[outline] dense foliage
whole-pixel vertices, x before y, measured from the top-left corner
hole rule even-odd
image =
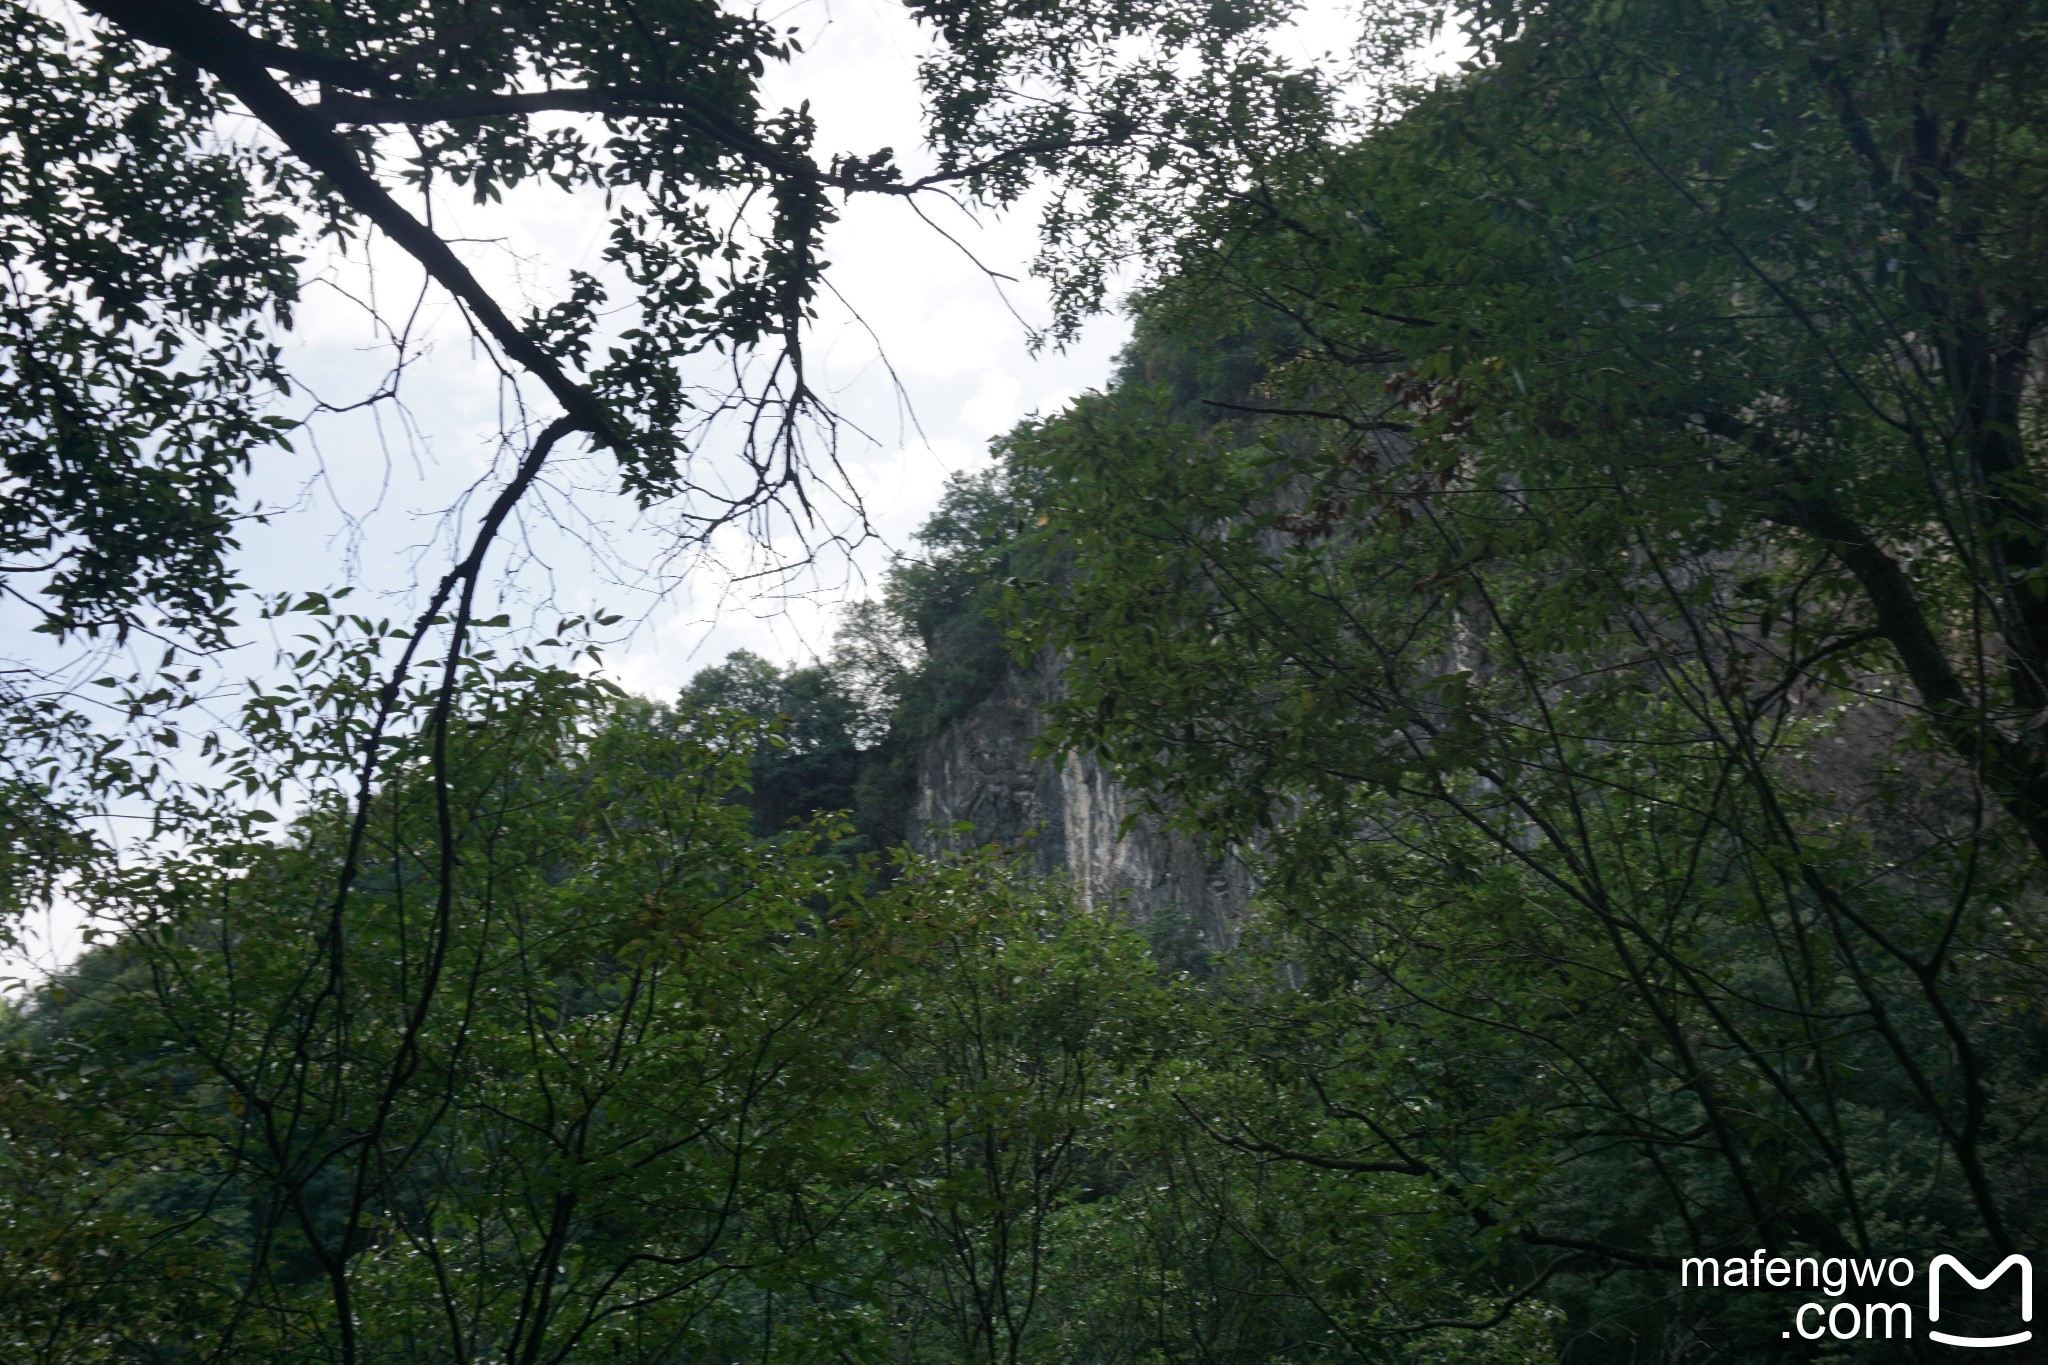
[[[1471,1223],[1470,1255],[1503,1271],[1503,1301],[1538,1294],[1569,1309],[1573,1358],[1801,1355],[1754,1296],[1672,1295],[1678,1257],[1786,1247],[1814,1255],[2040,1254],[2044,1223],[2042,945],[2042,556],[2040,186],[2042,17],[2029,6],[1562,5],[1504,9],[1473,64],[1385,131],[1205,220],[1145,317],[1162,356],[1285,328],[1251,394],[1210,383],[1205,420],[1182,393],[1129,382],[1017,442],[1068,573],[1015,601],[1025,640],[1072,651],[1060,735],[1109,756],[1191,826],[1257,849],[1269,902],[1304,976],[1256,1047],[1321,1118],[1309,1131],[1216,1109],[1218,1139],[1326,1171],[1382,1169]]]
[[[307,648],[210,746],[222,782],[169,788],[29,694],[12,699],[0,894],[74,896],[118,932],[6,1018],[0,1044],[0,1352],[28,1361],[473,1361],[1682,1362],[1934,1358],[1925,1342],[1792,1335],[1794,1296],[1680,1286],[1682,1259],[2048,1256],[2048,1031],[2042,938],[2048,826],[2048,495],[2043,468],[2043,13],[2026,1],[1778,7],[1745,0],[1503,0],[1458,12],[1471,56],[1362,139],[1246,149],[1276,109],[1323,107],[1282,73],[1232,56],[1253,15],[1162,6],[1141,21],[1211,63],[1195,84],[1262,93],[1192,111],[1161,67],[1116,67],[1140,21],[1114,5],[926,10],[947,45],[930,66],[944,166],[1002,196],[1041,151],[1070,174],[1048,270],[1084,302],[1123,244],[1162,261],[1116,384],[1000,442],[995,473],[956,485],[880,601],[854,610],[829,662],[794,669],[735,654],[666,706],[621,697],[551,644],[513,651],[467,619],[481,548],[412,631],[283,600]],[[901,851],[919,748],[998,687],[1008,660],[1065,667],[1047,745],[1096,753],[1178,827],[1248,860],[1260,888],[1242,941],[1190,978],[1116,915],[1086,914],[994,853],[922,859]],[[243,62],[338,42],[337,111],[437,101],[440,155],[483,174],[598,176],[686,156],[700,189],[749,167],[799,207],[846,177],[892,184],[881,161],[795,166],[713,119],[642,164],[629,140],[545,151],[501,86],[557,53],[581,79],[668,81],[660,119],[708,101],[752,119],[747,61],[712,42],[689,81],[590,42],[585,8],[418,47],[426,10],[368,24],[293,6],[251,10]],[[231,186],[305,187],[193,141],[224,82],[102,34],[67,51],[125,94],[39,126],[90,150],[118,135],[232,202],[162,248],[130,327],[168,325],[228,236],[284,230]],[[78,555],[44,585],[71,628],[172,564],[140,541],[83,571],[102,531],[77,520],[26,549]],[[692,296],[702,330],[639,353],[628,475],[658,493],[673,358],[742,315]],[[267,384],[257,312],[289,301],[283,282],[176,325],[222,329],[191,403]],[[65,785],[148,798],[170,840],[124,859],[82,856]],[[261,433],[225,423],[219,445],[146,444],[136,466],[229,482]],[[168,400],[144,342],[103,330],[94,355],[136,413]],[[806,280],[801,231],[773,239],[732,300]],[[1382,5],[1368,15],[1382,56],[1427,36],[1432,8]],[[64,213],[115,212],[114,191],[81,151]],[[438,629],[449,647],[436,677],[388,667]],[[2000,1321],[1997,1297],[1948,1305],[1948,1329]],[[655,307],[690,267],[668,258],[636,283]],[[182,94],[146,117],[130,88],[146,77]],[[200,622],[226,589],[197,580],[182,613]],[[59,342],[78,314],[22,312]],[[108,680],[144,716],[150,679]],[[298,803],[280,834],[252,799]],[[195,565],[227,536],[202,515]]]
[[[576,674],[518,658],[471,666],[440,786],[419,753],[400,753],[360,824],[346,795],[312,805],[281,839],[253,838],[236,818],[193,827],[187,850],[84,888],[119,933],[5,1020],[0,1063],[0,1346],[20,1361],[972,1361],[1322,1358],[1371,1327],[1376,1312],[1318,1289],[1379,1193],[1318,1189],[1213,1142],[1184,1119],[1183,1097],[1217,1092],[1271,1105],[1256,1078],[1211,1073],[1231,1028],[1214,998],[1149,961],[1137,931],[981,855],[941,863],[902,857],[885,886],[828,815],[755,837],[736,794],[763,732],[747,719],[626,700]],[[365,648],[340,630],[326,659],[329,720],[260,703],[247,728],[266,740],[244,763],[318,764]],[[1467,1359],[1526,1359],[1540,1314]],[[1401,1237],[1375,1251],[1432,1277],[1428,1238]]]

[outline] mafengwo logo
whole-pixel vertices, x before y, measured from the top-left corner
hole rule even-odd
[[[1946,1344],[1970,1347],[2000,1347],[2020,1344],[2031,1340],[2031,1329],[1994,1337],[1952,1335],[1933,1328],[1931,1324],[1940,1320],[1941,1272],[1949,1268],[1978,1291],[1988,1289],[2009,1270],[2016,1270],[2019,1277],[2021,1322],[2031,1322],[2033,1311],[2033,1286],[2031,1262],[2025,1256],[2014,1253],[2001,1262],[1987,1275],[1981,1278],[1975,1275],[1952,1255],[1944,1254],[1935,1257],[1928,1269],[1928,1293],[1929,1339]]]
[[[1915,1307],[1911,1301],[1877,1302],[1878,1297],[1913,1286],[1917,1269],[1908,1258],[1876,1259],[1781,1257],[1760,1248],[1747,1258],[1686,1258],[1681,1261],[1681,1288],[1762,1289],[1816,1289],[1836,1302],[1807,1301],[1794,1309],[1792,1326],[1780,1335],[1814,1341],[1829,1337],[1837,1341],[1915,1338]],[[1954,1255],[1943,1253],[1929,1261],[1925,1275],[1926,1339],[1953,1347],[2002,1348],[2030,1342],[2033,1311],[2033,1268],[2027,1256],[2012,1253],[1980,1277]],[[1975,1291],[1993,1290],[2010,1273],[2017,1280],[2017,1330],[1990,1333],[1949,1331],[1942,1328],[1945,1291],[1952,1311],[1962,1284]],[[1956,1327],[1957,1312],[1951,1311],[1948,1325]],[[1844,1297],[1857,1290],[1856,1300]]]

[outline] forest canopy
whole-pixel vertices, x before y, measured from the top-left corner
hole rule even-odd
[[[30,1362],[221,1361],[1742,1362],[1942,1358],[1928,1334],[2012,1331],[2018,1286],[1944,1302],[1848,1268],[2043,1256],[2048,1088],[2048,488],[2042,251],[2048,11],[2027,0],[1787,7],[1737,0],[1369,7],[1360,59],[1384,77],[1369,126],[1340,124],[1336,81],[1266,59],[1251,11],[1042,5],[919,9],[942,44],[925,70],[940,171],[1002,202],[1034,167],[1058,186],[1043,267],[1079,311],[1136,255],[1135,336],[1112,383],[998,441],[990,473],[959,482],[825,662],[791,667],[737,653],[661,704],[608,684],[577,619],[532,642],[470,618],[488,533],[407,627],[356,616],[324,594],[272,602],[305,649],[213,742],[221,782],[177,784],[30,688],[13,697],[5,888],[20,902],[61,892],[96,911],[107,939],[4,1017],[0,1060],[0,1344]],[[227,630],[227,493],[267,436],[265,333],[291,302],[286,242],[312,212],[392,231],[273,121],[428,122],[420,164],[664,186],[754,175],[777,200],[776,228],[724,294],[683,282],[720,252],[679,200],[618,230],[645,341],[583,368],[597,294],[497,339],[562,410],[522,458],[574,436],[614,449],[627,485],[658,501],[689,482],[674,356],[696,346],[767,343],[798,387],[811,234],[837,192],[915,188],[885,160],[815,161],[801,124],[755,116],[749,76],[776,40],[732,14],[587,6],[470,29],[435,8],[172,10],[109,4],[87,42],[50,28],[6,78],[12,126],[73,143],[73,190],[16,197],[10,379],[55,365],[0,418],[20,541],[53,630]],[[1020,669],[1055,670],[1045,759],[1103,763],[1158,821],[1246,863],[1257,887],[1239,936],[1190,973],[1132,920],[996,849],[943,854],[908,815],[924,746]],[[190,216],[137,260],[88,229],[124,208],[88,149],[122,144],[177,172]],[[116,851],[79,818],[112,798],[148,801],[176,840]],[[520,116],[543,105],[594,109],[614,140],[544,148]],[[286,149],[201,151],[226,99],[269,119]],[[755,491],[779,497],[801,451],[774,417]],[[1749,1279],[1751,1256],[1840,1268],[1822,1288]],[[211,370],[172,373],[170,327],[211,330]],[[94,98],[35,112],[61,55]],[[322,133],[374,181],[395,144]],[[1465,44],[1454,72],[1400,65],[1442,32]],[[26,186],[40,142],[0,140]]]

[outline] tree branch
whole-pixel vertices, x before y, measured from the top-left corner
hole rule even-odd
[[[1414,1160],[1378,1161],[1339,1157],[1284,1148],[1263,1140],[1236,1137],[1220,1132],[1200,1116],[1184,1097],[1175,1094],[1175,1101],[1206,1134],[1219,1143],[1250,1154],[1264,1155],[1330,1170],[1360,1173],[1387,1173],[1426,1177],[1435,1175],[1431,1168]]]
[[[1890,643],[1939,736],[1957,756],[1980,774],[2044,859],[2048,859],[2048,774],[2021,744],[1996,728],[1982,703],[1973,699],[1945,651],[1904,568],[1838,504],[1821,493],[1794,491],[1798,470],[1790,455],[1767,434],[1729,415],[1709,413],[1701,420],[1707,433],[1737,442],[1771,459],[1784,481],[1764,497],[1764,514],[1775,523],[1805,532],[1826,544],[1857,581],[1873,615],[1875,629]]]
[[[193,0],[84,0],[86,7],[135,40],[173,52],[209,72],[308,167],[324,177],[344,201],[391,237],[441,285],[468,307],[481,326],[511,359],[541,380],[579,428],[591,434],[597,444],[623,450],[627,439],[591,393],[570,377],[555,358],[518,327],[439,235],[397,202],[358,160],[355,152],[314,113],[291,96],[265,69],[280,50],[252,39],[223,14]]]
[[[672,86],[626,85],[461,95],[435,98],[355,95],[344,91],[328,91],[310,111],[327,125],[428,124],[549,112],[578,112],[612,116],[674,120],[687,124],[763,168],[791,178],[851,193],[875,193],[904,196],[978,175],[1022,158],[1083,148],[1113,146],[1129,140],[1130,129],[1112,129],[1097,136],[1019,144],[957,167],[905,182],[882,157],[857,164],[877,167],[865,175],[837,166],[829,169],[774,145],[709,102]]]
[[[326,125],[429,124],[553,112],[575,112],[681,121],[767,169],[799,179],[846,188],[903,188],[900,183],[872,177],[836,176],[758,136],[714,105],[678,89],[655,86],[606,86],[503,93],[476,93],[436,98],[358,95],[330,89],[306,112]]]

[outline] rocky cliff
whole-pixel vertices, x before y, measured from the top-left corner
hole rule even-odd
[[[1058,693],[1058,668],[1050,662],[1028,670],[1010,669],[987,698],[926,742],[919,755],[909,840],[920,852],[995,842],[1017,847],[1038,871],[1071,875],[1086,906],[1122,908],[1158,939],[1193,938],[1185,946],[1204,956],[1235,944],[1252,890],[1247,869],[1236,857],[1211,855],[1192,839],[1166,828],[1112,773],[1090,757],[1074,755],[1061,764],[1033,756],[1045,703]]]

